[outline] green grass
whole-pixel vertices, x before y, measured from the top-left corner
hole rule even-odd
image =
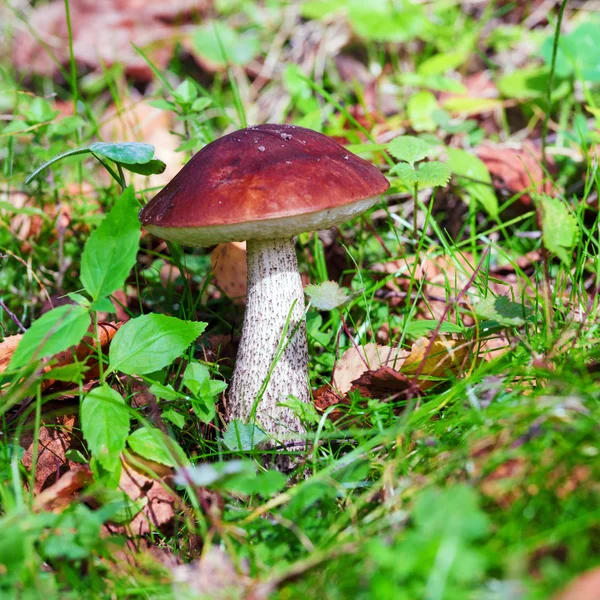
[[[598,430],[598,287],[599,259],[598,84],[588,73],[588,61],[600,48],[586,46],[581,56],[555,36],[556,13],[532,31],[504,20],[511,10],[490,3],[479,16],[454,3],[437,1],[407,9],[398,22],[382,1],[366,12],[359,2],[331,17],[320,3],[306,3],[294,23],[298,44],[304,27],[335,37],[341,22],[356,35],[339,53],[369,65],[372,81],[364,85],[342,79],[332,56],[315,59],[306,77],[291,61],[290,40],[275,43],[287,10],[285,3],[218,5],[219,20],[234,28],[228,48],[219,29],[210,56],[228,55],[229,67],[209,73],[176,51],[168,67],[159,67],[142,48],[153,74],[143,96],[170,115],[184,158],[220,135],[262,116],[312,127],[347,140],[354,150],[383,169],[393,185],[378,205],[331,236],[300,234],[297,244],[300,269],[314,285],[332,278],[357,295],[339,311],[307,310],[311,386],[315,390],[328,383],[344,350],[374,342],[410,349],[418,337],[443,334],[469,349],[461,368],[418,396],[372,399],[352,392],[337,421],[310,406],[302,414],[309,431],[310,451],[298,455],[298,471],[286,477],[262,467],[265,452],[236,450],[222,417],[221,396],[234,364],[209,345],[220,334],[224,342],[241,331],[244,307],[214,289],[208,251],[162,245],[149,234],[139,238],[135,214],[157,189],[137,177],[135,195],[121,197],[120,180],[133,181],[124,164],[99,156],[114,172],[113,178],[89,154],[63,159],[26,187],[24,179],[51,158],[100,140],[107,105],[124,106],[136,93],[120,67],[105,65],[87,75],[72,52],[62,78],[23,73],[4,52],[0,65],[0,227],[0,341],[33,326],[68,294],[77,293],[78,311],[95,321],[116,321],[114,305],[127,296],[126,313],[134,319],[115,338],[93,385],[113,387],[94,405],[105,416],[88,417],[93,401],[76,365],[59,374],[71,390],[41,386],[40,364],[34,355],[0,374],[0,596],[10,598],[184,598],[173,564],[202,560],[205,597],[241,598],[249,586],[259,598],[544,599],[596,564],[600,548]],[[126,523],[139,507],[117,491],[121,455],[138,466],[134,451],[167,469],[182,464],[205,465],[203,485],[152,476],[155,485],[172,489],[176,517],[167,527],[138,536],[113,522]],[[545,143],[557,166],[546,173],[558,204],[529,189],[531,201],[523,201],[523,190],[494,189],[488,171],[468,157],[483,143],[526,138],[542,145],[542,130],[552,132]],[[35,435],[43,421],[51,432],[62,431],[56,412],[78,413],[70,457],[89,466],[90,480],[60,507],[42,506],[31,488],[46,439]],[[502,95],[494,113],[473,115],[408,102],[419,93],[450,88],[486,67]],[[419,189],[405,183],[391,138],[414,135],[428,143],[428,158],[447,163],[454,174],[448,186]],[[152,325],[171,335],[171,358],[150,372],[138,360],[111,371],[119,349],[128,351],[141,314],[171,316]],[[102,256],[117,239],[131,241],[129,254],[123,246],[88,279],[125,269],[114,285],[94,293],[86,281],[84,249]],[[258,90],[248,88],[255,76],[240,67],[246,43],[263,59],[280,47],[278,65]],[[80,341],[64,314],[38,335],[36,347]],[[367,85],[393,97],[394,109],[385,113],[369,105]],[[176,319],[207,323],[198,340],[187,339]],[[569,33],[592,17],[566,10],[561,28]],[[442,260],[433,281],[424,279],[418,265]],[[2,25],[7,48],[20,22],[11,16]],[[504,78],[536,68],[535,76],[505,88]],[[123,218],[97,229],[116,204]],[[76,106],[77,116],[59,116],[57,102]],[[21,461],[28,431],[33,457],[28,467]],[[108,427],[110,448],[103,454],[101,425]],[[504,351],[486,356],[485,344],[492,341]],[[145,431],[142,443],[118,432]],[[278,112],[265,109],[274,98],[284,98]],[[513,304],[490,303],[495,295],[507,295]]]

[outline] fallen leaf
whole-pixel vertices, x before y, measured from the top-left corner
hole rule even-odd
[[[407,391],[411,389],[411,379],[405,375],[389,367],[383,366],[376,370],[366,371],[360,377],[353,381],[351,391],[357,391],[365,398],[383,399],[391,396],[404,395]]]
[[[53,484],[49,487],[41,491],[36,497],[33,504],[34,510],[45,511],[62,510],[72,503],[76,493],[87,485],[91,483],[93,479],[91,470],[88,465],[76,464],[70,470],[65,473]]]
[[[228,555],[219,547],[212,545],[204,552],[200,559],[189,564],[177,566],[173,570],[173,590],[176,598],[185,597],[210,598],[216,600],[231,600],[237,598],[250,598],[245,593],[252,581],[248,576],[237,571]],[[253,595],[254,600],[259,600],[259,596]]]
[[[34,492],[36,494],[58,482],[63,475],[70,470],[78,468],[77,464],[66,457],[68,450],[83,450],[83,446],[76,432],[78,425],[78,407],[70,406],[65,406],[63,402],[56,401],[44,404],[44,413],[41,420],[42,425],[35,436],[38,442],[38,453],[35,467]],[[21,460],[26,469],[31,470],[33,463],[34,435],[33,426],[34,418],[31,414],[26,424],[26,429],[20,439],[20,445],[25,449]]]
[[[368,343],[361,347],[360,353],[353,347],[347,350],[336,364],[335,371],[332,381],[332,387],[342,394],[347,393],[352,387],[352,383],[368,370],[376,370],[383,365],[397,370],[410,353],[405,350],[388,346],[380,346],[374,343]]]
[[[568,586],[553,597],[554,600],[600,600],[600,566],[582,574],[576,577]]]
[[[246,294],[247,273],[246,252],[246,242],[230,242],[217,245],[211,254],[211,263],[214,280],[215,285],[236,303],[245,304]]]
[[[349,403],[347,397],[335,391],[331,386],[327,384],[319,388],[313,392],[314,405],[317,411],[322,414],[330,407],[335,405],[342,404],[348,405]],[[328,418],[335,421],[344,416],[344,412],[337,408],[328,413]]]
[[[529,191],[521,196],[521,201],[528,205],[531,201],[531,190],[537,193],[552,194],[552,181],[545,181],[546,177],[541,164],[541,152],[529,142],[524,142],[518,147],[513,147],[498,145],[482,145],[477,148],[477,155],[486,165],[492,176],[495,185],[498,189],[505,190],[513,194]]]
[[[129,531],[135,536],[145,535],[155,529],[163,530],[171,524],[175,515],[176,494],[166,487],[166,477],[151,477],[146,473],[139,470],[126,460],[122,460],[122,469],[118,488],[127,494],[132,501],[144,501],[144,508],[125,526],[117,526],[116,529],[124,532]],[[143,461],[144,470],[148,469],[155,474],[164,472],[164,466],[158,465],[155,470],[150,461]],[[110,528],[114,532],[116,528]],[[134,461],[138,462],[136,456]]]
[[[455,340],[448,339],[443,336],[438,336],[431,345],[431,339],[425,338],[420,338],[413,344],[409,355],[400,369],[402,373],[410,376],[419,372],[419,386],[425,390],[437,384],[439,378],[446,378],[450,375],[458,375],[465,364],[466,357],[470,350],[471,345],[463,339]]]

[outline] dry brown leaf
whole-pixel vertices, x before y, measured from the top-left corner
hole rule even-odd
[[[91,470],[88,465],[76,464],[70,470],[65,473],[53,484],[39,493],[34,500],[34,510],[46,511],[57,510],[62,510],[71,504],[76,493],[94,480],[93,479]]]
[[[176,496],[174,492],[167,488],[164,477],[152,477],[133,466],[130,462],[122,461],[122,470],[119,485],[119,489],[126,493],[133,501],[142,500],[146,502],[144,508],[134,518],[130,523],[125,526],[116,528],[123,532],[128,531],[137,536],[144,535],[155,529],[166,529],[172,522],[175,515],[175,508]],[[155,469],[153,464],[148,461],[143,461],[144,467],[155,473],[164,472],[164,467],[158,464]],[[114,527],[110,530],[115,531]]]
[[[347,350],[342,356],[336,365],[332,381],[332,386],[339,392],[343,394],[347,393],[352,387],[352,382],[359,378],[363,373],[369,370],[375,370],[382,366],[386,366],[398,370],[405,359],[410,353],[404,349],[385,346],[381,346],[374,343],[368,343],[361,347],[360,353],[353,347]]]
[[[600,600],[600,566],[582,574],[575,578],[568,586],[553,597],[554,600]]]
[[[236,303],[245,304],[247,276],[246,247],[246,242],[230,242],[217,245],[211,254],[211,262],[215,285]]]
[[[351,391],[357,391],[365,398],[383,399],[392,396],[405,395],[411,388],[411,379],[395,370],[389,367],[383,366],[377,369],[364,372],[359,378],[352,382],[352,386]]]
[[[143,10],[126,2],[82,0],[70,2],[70,14],[73,33],[73,51],[77,62],[92,68],[105,68],[117,63],[125,65],[127,75],[138,80],[149,81],[152,77],[152,71],[146,62],[131,45],[131,40],[146,50],[154,64],[160,69],[165,68],[172,54],[176,41],[173,30],[160,20],[167,5],[161,1],[159,10],[153,11],[146,3]],[[58,73],[58,67],[49,54],[47,48],[53,53],[59,64],[68,64],[69,54],[68,32],[64,3],[59,0],[37,7],[27,16],[29,28],[21,30],[14,40],[13,57],[17,68],[36,73],[52,76]],[[29,27],[36,35],[31,34]]]
[[[173,571],[173,589],[176,597],[187,597],[210,598],[216,600],[231,600],[239,598],[250,598],[245,592],[252,581],[247,575],[238,573],[228,555],[221,549],[213,545],[205,551],[200,559],[190,564],[177,566]],[[254,600],[259,600],[262,596],[253,595]]]
[[[419,386],[425,390],[437,384],[436,378],[447,378],[449,374],[458,375],[464,367],[466,358],[471,346],[464,339],[454,340],[448,339],[443,336],[438,336],[430,347],[431,341],[427,338],[420,338],[413,344],[409,355],[400,369],[402,373],[410,376],[419,372]]]
[[[71,469],[75,469],[79,466],[65,456],[69,449],[84,449],[78,436],[75,432],[78,426],[78,407],[66,406],[61,401],[44,404],[44,413],[42,417],[42,425],[37,433],[38,449],[34,486],[34,493],[36,494],[58,482],[62,475]],[[20,444],[25,450],[22,460],[23,465],[29,470],[32,466],[34,444],[33,415],[31,415],[26,425],[30,428],[24,432],[20,439]]]
[[[525,142],[518,148],[497,145],[482,145],[477,148],[477,156],[485,163],[491,174],[497,188],[507,190],[511,193],[517,193],[532,189],[536,192],[550,194],[552,190],[552,182],[544,181],[545,176],[541,163],[541,152],[529,142]],[[530,194],[521,195],[521,201],[527,204],[531,202]]]
[[[319,413],[324,413],[329,407],[340,404],[348,404],[347,396],[345,396],[337,392],[329,385],[324,385],[313,392],[314,406]],[[335,421],[343,416],[344,412],[337,408],[328,413],[328,418]]]

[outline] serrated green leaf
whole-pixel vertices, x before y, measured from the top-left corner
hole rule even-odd
[[[494,321],[503,326],[517,326],[523,324],[531,311],[522,304],[514,302],[503,296],[495,296],[489,295],[476,305],[475,310],[477,316],[487,320]]]
[[[304,292],[311,298],[311,304],[316,308],[320,310],[332,310],[340,307],[346,304],[356,296],[349,294],[346,290],[342,288],[335,281],[326,281],[317,285],[307,285]]]
[[[96,300],[109,295],[124,285],[126,279],[135,263],[141,234],[141,228],[138,217],[139,207],[135,199],[133,188],[129,186],[117,200],[113,208],[86,242],[82,256],[81,269],[81,281],[87,292]]]
[[[184,452],[174,439],[167,436],[160,430],[143,427],[133,432],[127,439],[127,443],[133,452],[146,459],[163,465],[175,467],[182,462],[186,462],[187,459]]]
[[[571,252],[578,239],[579,233],[579,227],[575,216],[570,212],[565,204],[559,199],[543,195],[540,200],[542,213],[542,226],[543,232],[542,239],[545,247],[554,254],[567,266],[571,265],[572,257]]]
[[[176,358],[182,355],[189,346],[205,329],[207,323],[199,322],[188,322],[169,316],[158,314],[151,314],[138,317],[127,322],[119,330],[111,342],[109,354],[110,372],[120,371],[129,374],[145,374],[157,371],[167,366]]]
[[[89,311],[83,306],[75,305],[64,305],[53,309],[35,321],[23,336],[12,357],[9,368],[16,369],[25,365],[30,361],[48,358],[79,343],[84,336],[90,324]]]
[[[99,155],[124,165],[129,165],[144,164],[150,162],[154,156],[155,150],[153,146],[149,144],[134,142],[125,142],[113,143],[97,142],[89,145],[89,150],[95,154]]]
[[[422,163],[415,174],[420,187],[427,187],[446,186],[450,178],[451,174],[449,167],[443,163],[437,161]]]
[[[464,190],[483,207],[492,218],[497,218],[498,214],[498,202],[489,171],[484,163],[475,155],[461,149],[449,148],[447,164],[451,171],[458,179],[459,187]]]
[[[104,469],[110,472],[114,471],[120,464],[120,455],[125,446],[130,424],[129,413],[124,400],[119,393],[114,390],[106,383],[89,392],[83,400],[81,408],[81,423],[83,434],[94,457]]]
[[[405,162],[401,162],[394,166],[391,170],[391,174],[398,176],[406,186],[411,190],[417,182],[417,175],[415,169],[409,164]]]
[[[389,143],[388,150],[391,155],[398,160],[413,164],[428,157],[432,151],[432,147],[426,142],[420,138],[413,136],[402,136],[394,139]]]

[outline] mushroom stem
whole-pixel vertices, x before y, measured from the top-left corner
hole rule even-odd
[[[309,402],[308,371],[308,357],[304,310],[304,296],[293,239],[284,238],[265,240],[247,240],[248,283],[247,288],[247,301],[242,336],[237,355],[235,371],[228,393],[230,417],[248,421],[252,414],[254,405],[264,383],[269,378],[255,412],[259,426],[277,438],[292,434],[305,433],[301,423],[290,409],[277,405],[291,395],[303,402]],[[285,342],[286,346],[268,377],[289,318]]]

